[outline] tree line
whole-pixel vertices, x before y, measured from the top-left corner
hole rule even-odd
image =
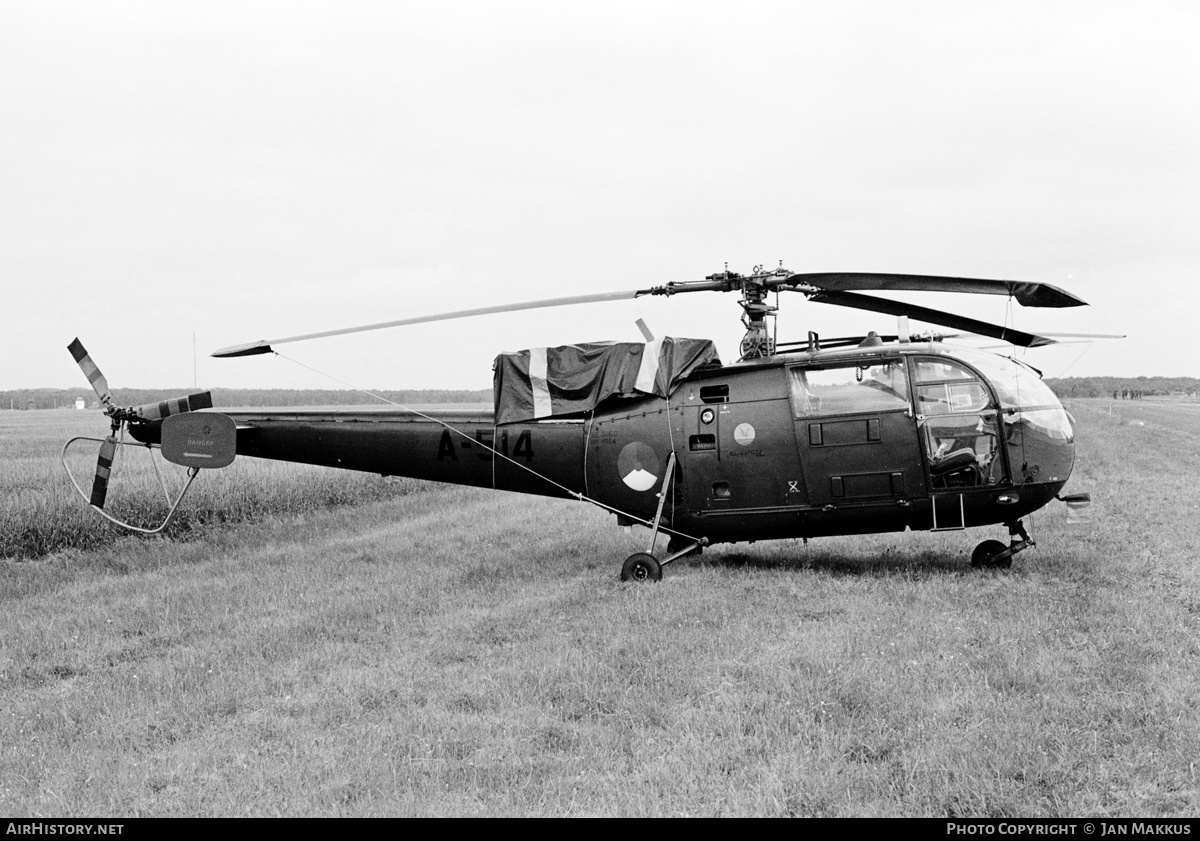
[[[1175,396],[1195,399],[1200,392],[1200,379],[1188,377],[1149,377],[1143,376],[1130,378],[1094,376],[1046,379],[1046,384],[1061,398],[1083,398],[1142,399]]]

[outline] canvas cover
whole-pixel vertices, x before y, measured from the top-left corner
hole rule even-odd
[[[499,355],[494,362],[494,392],[496,423],[501,424],[582,413],[593,409],[608,397],[646,394],[667,397],[688,374],[702,366],[721,363],[711,340],[663,337],[647,343],[589,343],[550,348],[537,348]]]

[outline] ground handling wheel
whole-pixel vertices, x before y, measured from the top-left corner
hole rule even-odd
[[[1010,548],[999,540],[987,540],[980,543],[972,553],[971,564],[973,568],[1010,568],[1012,564],[1012,555],[1010,554],[997,561],[996,556]]]
[[[624,562],[621,573],[621,580],[638,582],[647,581],[659,581],[662,577],[662,571],[661,566],[652,554],[645,553],[637,553],[632,555]]]

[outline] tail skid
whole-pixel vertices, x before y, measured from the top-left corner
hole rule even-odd
[[[67,459],[69,449],[77,442],[86,441],[99,443],[103,446],[114,439],[102,439],[84,436],[69,439],[63,448],[61,458],[64,469],[76,491],[92,510],[110,522],[126,530],[149,535],[161,533],[171,522],[180,504],[200,472],[199,468],[189,467],[187,482],[173,501],[150,446],[121,441],[116,442],[117,447],[145,447],[160,484],[168,510],[163,522],[155,528],[148,528],[134,525],[118,518],[103,509],[104,500],[100,499],[98,505],[94,492],[90,495],[80,484],[70,469]]]

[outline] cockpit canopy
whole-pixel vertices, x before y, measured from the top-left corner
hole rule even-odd
[[[902,412],[912,416],[926,452],[932,489],[995,485],[1009,480],[1028,481],[1038,470],[1031,460],[1033,452],[1051,475],[1069,475],[1073,434],[1068,416],[1055,396],[1033,370],[1011,359],[968,348],[912,347],[890,349],[866,355],[852,351],[821,356],[789,369],[788,384],[795,419],[819,421],[824,417],[862,417]]]

